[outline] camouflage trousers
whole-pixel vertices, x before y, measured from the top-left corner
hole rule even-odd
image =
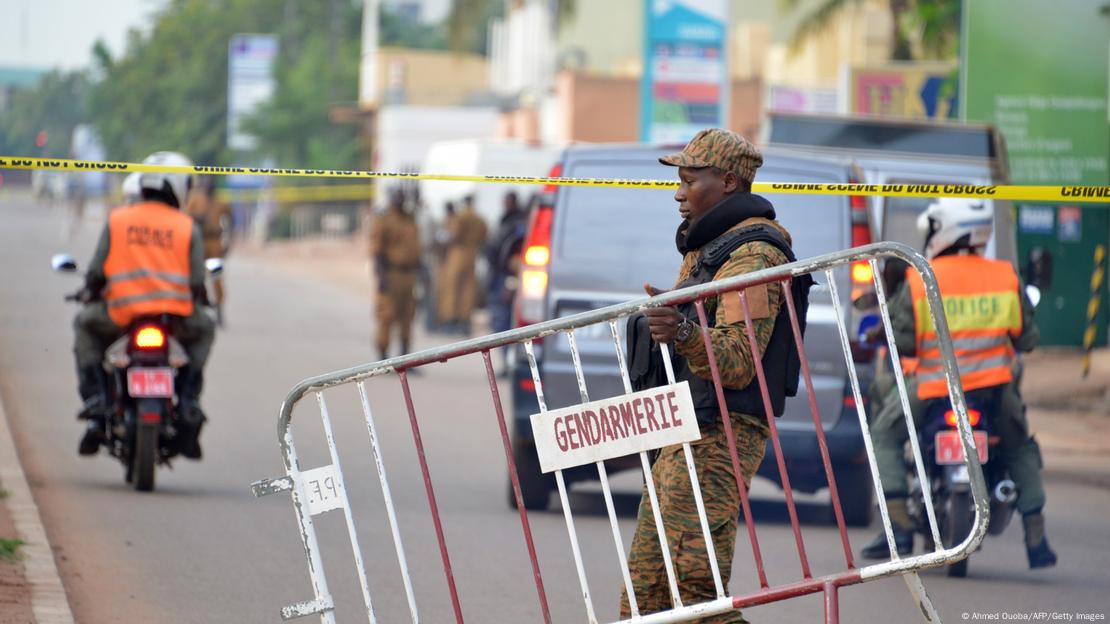
[[[682,445],[663,448],[652,469],[669,551],[683,604],[690,605],[714,600],[717,596]],[[741,503],[724,428],[719,426],[691,446],[722,581],[727,590],[731,569]],[[640,615],[672,609],[670,590],[650,500],[645,487],[638,512],[637,525],[629,556],[629,569]],[[764,456],[767,434],[764,429],[734,414],[732,420],[739,460],[745,483],[749,485]],[[747,623],[738,610],[696,621],[704,624]],[[621,620],[632,617],[626,594],[622,589],[620,608]]]

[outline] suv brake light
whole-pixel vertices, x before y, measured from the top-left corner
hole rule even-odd
[[[849,198],[850,207],[851,247],[857,247],[872,243],[872,237],[869,222],[868,201],[866,196],[854,195]],[[851,264],[851,277],[853,285],[870,284],[873,278],[873,274],[869,261],[858,261]],[[856,184],[859,180],[849,179],[849,183]]]
[[[547,293],[547,266],[551,261],[551,223],[555,209],[550,206],[540,205],[532,215],[532,220],[528,228],[528,236],[524,240],[524,255],[520,273],[520,296],[517,302],[517,326],[521,327],[538,322],[543,318],[543,306]]]

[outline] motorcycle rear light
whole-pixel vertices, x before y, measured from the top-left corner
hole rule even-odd
[[[136,347],[142,349],[158,349],[164,347],[165,343],[165,334],[160,328],[152,326],[147,326],[140,329],[135,335],[134,342]]]
[[[161,414],[158,412],[144,412],[141,416],[141,421],[145,423],[159,423],[161,420]]]
[[[968,409],[968,418],[970,426],[974,427],[978,425],[981,419],[981,412],[973,409]],[[957,427],[958,418],[954,410],[948,410],[945,414],[944,418],[947,425],[954,428]]]
[[[536,387],[533,378],[525,378],[520,380],[519,385],[520,390],[527,392],[534,392]]]

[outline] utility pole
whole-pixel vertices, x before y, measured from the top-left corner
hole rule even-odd
[[[358,109],[361,114],[361,133],[366,159],[366,170],[374,169],[376,144],[377,114],[379,102],[378,85],[378,59],[381,0],[363,0],[363,14],[358,93]],[[364,227],[368,227],[373,208],[373,201],[370,201],[365,212]],[[375,193],[378,185],[374,184]]]

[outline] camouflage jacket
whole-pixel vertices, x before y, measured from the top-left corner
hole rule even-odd
[[[754,363],[738,298],[735,305],[720,305],[719,297],[711,297],[704,300],[706,315],[714,315],[715,325],[709,332],[723,387],[741,389],[756,381]],[[770,341],[776,318],[783,303],[783,290],[780,284],[775,283],[745,289],[755,328],[756,340],[761,355]],[[714,281],[787,263],[787,258],[781,251],[769,243],[758,241],[745,244],[735,250],[714,276]],[[712,377],[702,334],[699,327],[687,340],[675,343],[676,352],[687,360],[690,370],[696,375],[708,379]],[[687,252],[680,267],[676,286],[686,280],[694,269],[700,249]],[[776,221],[759,218],[750,218],[732,227],[729,231],[761,223],[767,224],[780,231],[789,242],[789,233]],[[762,418],[749,415],[738,415],[766,429],[767,425]],[[692,320],[697,325],[698,318]],[[734,293],[725,294],[735,297]]]

